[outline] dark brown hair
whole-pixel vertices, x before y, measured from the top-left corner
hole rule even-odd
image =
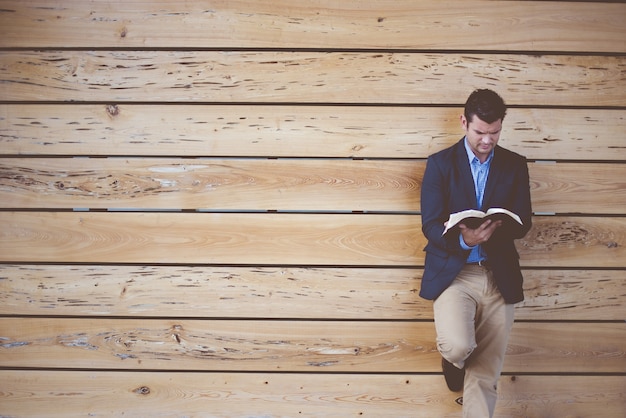
[[[487,89],[478,89],[473,91],[466,101],[464,114],[469,124],[472,120],[475,114],[480,119],[487,123],[493,123],[499,119],[504,120],[507,108],[502,98],[494,91]]]

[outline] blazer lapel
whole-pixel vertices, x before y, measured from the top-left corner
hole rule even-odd
[[[490,207],[489,203],[490,199],[494,192],[499,181],[499,177],[503,171],[502,168],[503,161],[498,156],[498,147],[496,146],[491,164],[483,197],[483,204],[481,210],[485,210]]]
[[[476,195],[473,178],[468,159],[468,156],[464,144],[465,138],[462,138],[457,144],[456,154],[457,162],[457,167],[459,174],[460,181],[462,182],[462,188],[465,192],[466,198],[472,207],[478,207],[478,204],[476,200]]]

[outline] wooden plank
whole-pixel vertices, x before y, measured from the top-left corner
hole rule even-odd
[[[424,163],[409,161],[374,161],[334,159],[295,160],[241,159],[178,159],[120,158],[96,159],[55,158],[19,159],[0,159],[0,207],[21,208],[131,208],[243,210],[369,211],[415,211],[419,209],[420,186]]]
[[[232,105],[148,105],[120,104],[98,105],[0,104],[0,153],[8,155],[177,156],[200,157],[296,157],[423,158],[458,141],[463,135],[459,120],[463,108],[445,107],[424,107]],[[510,108],[507,113],[501,142],[507,147],[531,159],[572,160],[626,160],[626,148],[621,137],[626,128],[626,112],[622,110],[598,109],[538,109]]]
[[[325,268],[279,267],[123,266],[39,265],[0,265],[0,315],[15,315],[162,316],[165,311],[169,317],[273,318],[424,319],[432,318],[432,305],[417,296],[422,270],[416,269]]]
[[[533,227],[524,238],[515,243],[522,257],[521,262],[523,266],[546,267],[557,267],[561,266],[578,267],[616,267],[623,266],[626,261],[626,252],[623,247],[626,239],[626,218],[621,217],[611,218],[586,218],[549,216],[545,217],[534,217],[533,222]]]
[[[588,270],[523,270],[524,282],[525,301],[516,305],[515,315],[517,320],[615,320],[620,321],[626,318],[626,288],[626,274],[623,269],[618,271]]]
[[[88,415],[98,417],[122,416],[205,416],[230,418],[235,417],[321,417],[386,416],[391,410],[396,417],[406,416],[431,418],[433,413],[439,417],[459,415],[460,406],[454,402],[458,395],[448,391],[441,376],[391,375],[361,375],[230,373],[62,372],[0,371],[0,377],[4,381],[1,413],[6,416],[42,416],[63,418]]]
[[[626,8],[619,4],[540,2],[530,4],[523,1],[490,2],[486,1],[449,1],[444,3],[416,0],[363,2],[356,0],[339,3],[327,0],[313,2],[284,0],[268,2],[254,1],[211,1],[210,6],[195,2],[105,1],[87,3],[77,0],[65,0],[52,5],[44,0],[27,1],[4,1],[0,21],[3,32],[0,47],[108,47],[229,48],[334,48],[459,49],[626,52],[623,20]]]
[[[513,376],[509,378],[501,379],[498,385],[499,397],[495,416],[512,418],[521,417],[540,417],[544,416],[565,417],[586,417],[590,418],[601,416],[608,418],[618,418],[623,416],[626,411],[626,402],[623,389],[626,385],[626,376],[567,376]]]
[[[626,56],[475,54],[345,52],[233,51],[46,51],[0,51],[0,96],[6,101],[70,101],[131,102],[143,101],[219,103],[246,102],[284,103],[443,104],[462,104],[472,89],[487,86],[493,88],[506,98],[509,105],[577,106],[625,106]]]
[[[390,371],[426,371],[437,367],[438,354],[435,345],[434,327],[432,323],[385,322],[273,321],[222,321],[218,320],[102,319],[14,318],[0,318],[0,348],[2,352],[0,367],[36,367],[108,369],[169,370],[309,371],[314,372],[349,371],[377,372]]]
[[[626,164],[562,163],[530,163],[529,168],[532,206],[535,213],[569,213],[604,214],[626,214]]]
[[[357,214],[207,213],[0,212],[0,261],[12,263],[32,262],[101,263],[166,263],[310,265],[378,266],[417,266],[423,264],[423,248],[425,244],[418,215]],[[534,226],[524,239],[517,241],[523,265],[537,267],[626,267],[626,223],[623,218],[546,216],[535,218]]]
[[[155,266],[0,265],[0,315],[161,317],[165,311],[168,317],[199,318],[353,319],[433,320],[432,303],[417,296],[423,269],[351,268]],[[602,270],[524,270],[526,300],[516,306],[516,320],[623,320],[626,316],[626,283],[624,271]]]
[[[388,416],[422,418],[450,418],[459,416],[461,408],[455,401],[460,394],[448,391],[441,375],[402,375],[239,373],[221,373],[57,371],[1,370],[0,375],[3,389],[0,413],[6,416],[80,417],[87,415],[97,417],[122,416],[201,416],[210,411],[211,416],[229,418],[236,416],[294,416],[313,417]],[[621,417],[626,407],[622,389],[626,383],[625,376],[538,376],[527,375],[501,378],[499,386],[499,398],[496,408],[496,417],[541,416],[547,412],[559,417],[572,416],[583,418],[595,418],[601,410],[604,417]]]
[[[407,372],[438,372],[442,364],[436,348],[433,322],[353,321],[265,321],[250,320],[128,319],[31,318],[9,317],[0,319],[1,348],[0,367],[100,369],[244,371]],[[623,339],[626,323],[533,323],[517,322],[512,330],[504,368],[507,373],[626,373],[626,366]]]
[[[253,210],[360,211],[415,212],[420,210],[419,200],[425,161],[397,160],[374,161],[325,159],[304,160],[300,159],[179,159],[131,158],[86,159],[66,158],[0,158],[0,207],[14,209],[112,208],[157,209]],[[626,164],[564,163],[553,164],[531,163],[529,167],[531,179],[531,194],[534,212],[549,213],[626,214]]]
[[[4,225],[0,233],[0,260],[8,261],[96,262],[185,263],[250,264],[301,264],[406,265],[414,263],[423,243],[419,236],[419,217],[415,215],[389,215],[238,213],[123,213],[71,212],[52,213],[40,212],[0,212],[0,224]]]
[[[626,323],[515,323],[506,353],[504,370],[508,373],[540,372],[557,373],[626,373],[626,354],[624,350],[624,342],[623,333],[626,329]],[[611,360],[601,358],[605,357],[613,357]],[[596,366],[589,367],[592,363]]]

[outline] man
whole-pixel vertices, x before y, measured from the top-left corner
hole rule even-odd
[[[463,416],[474,418],[492,417],[497,399],[497,382],[501,372],[509,335],[513,322],[514,304],[523,300],[522,277],[514,241],[524,236],[531,227],[531,207],[528,169],[525,158],[498,145],[507,106],[498,94],[488,89],[475,90],[466,101],[464,113],[460,118],[465,135],[458,143],[429,157],[423,179],[421,195],[422,230],[427,239],[425,265],[420,294],[423,298],[434,300],[433,305],[438,349],[442,357],[443,371],[449,388],[453,391],[463,390]],[[449,214],[468,209],[486,210],[492,207],[504,208],[519,215],[524,225],[486,220],[474,230],[463,224],[442,235]]]

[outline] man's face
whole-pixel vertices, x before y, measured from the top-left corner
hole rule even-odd
[[[480,119],[478,116],[474,115],[471,121],[467,120],[464,115],[461,115],[461,122],[462,126],[465,131],[468,143],[475,156],[482,162],[486,161],[489,155],[496,145],[498,143],[502,127],[502,120],[499,119],[492,123],[487,123]]]

